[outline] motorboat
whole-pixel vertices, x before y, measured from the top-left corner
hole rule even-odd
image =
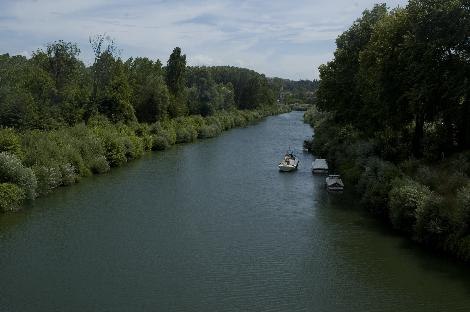
[[[315,174],[328,174],[328,165],[326,159],[316,159],[312,164],[312,172]]]
[[[283,159],[279,164],[278,167],[280,171],[284,172],[288,172],[296,170],[298,167],[299,161],[297,157],[290,151],[288,151],[285,155]]]
[[[341,179],[340,175],[330,175],[325,179],[327,190],[330,192],[343,192],[344,188],[344,184],[342,180]]]

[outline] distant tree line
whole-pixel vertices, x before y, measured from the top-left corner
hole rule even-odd
[[[286,79],[276,78],[271,78],[273,84],[275,84],[280,90],[280,98],[283,103],[288,104],[308,104],[313,105],[316,101],[316,92],[318,88],[319,82],[318,80],[304,80],[294,81]]]
[[[355,189],[361,198],[362,205],[391,223],[393,227],[419,242],[438,250],[447,252],[466,261],[470,261],[470,42],[470,0],[410,0],[407,6],[389,11],[385,5],[377,5],[363,13],[348,30],[338,37],[333,60],[320,67],[320,81],[315,109],[310,110],[304,118],[315,127],[314,139],[306,144],[316,155],[328,158],[334,170],[341,172],[347,187]]]
[[[218,110],[241,109],[256,109],[266,106],[274,105],[280,91],[278,86],[261,74],[251,70],[233,67],[189,67],[186,63],[186,57],[178,47],[174,49],[165,65],[159,60],[155,61],[144,57],[131,58],[125,61],[120,58],[114,42],[103,36],[98,36],[90,40],[94,53],[94,63],[88,67],[79,59],[80,49],[75,43],[59,41],[48,44],[46,48],[35,51],[30,59],[23,56],[0,55],[0,125],[4,127],[12,127],[20,129],[55,129],[62,126],[71,126],[97,115],[103,115],[113,122],[151,122],[193,114],[210,116]]]

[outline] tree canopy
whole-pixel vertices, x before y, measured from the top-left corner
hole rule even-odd
[[[47,44],[45,48],[35,51],[30,59],[20,56],[0,55],[0,126],[24,129],[54,129],[65,126],[71,126],[90,119],[97,115],[103,115],[113,122],[131,123],[135,121],[149,123],[184,116],[189,114],[209,116],[220,110],[243,109],[255,109],[274,105],[279,97],[280,86],[264,76],[252,70],[227,66],[217,67],[191,67],[186,65],[186,57],[178,47],[173,50],[165,66],[158,60],[140,57],[123,60],[113,40],[102,34],[89,40],[94,53],[94,60],[92,66],[86,66],[80,59],[80,48],[74,43],[60,40]]]
[[[371,10],[366,10],[358,20],[344,33],[338,37],[336,50],[332,61],[320,67],[320,81],[317,104],[320,109],[334,114],[334,120],[338,123],[352,125],[366,136],[379,137],[386,132],[409,142],[411,147],[410,153],[417,157],[421,157],[426,149],[437,157],[442,153],[450,153],[470,148],[470,112],[469,108],[470,72],[470,19],[469,0],[411,0],[407,6],[389,11],[385,5],[377,5]]]

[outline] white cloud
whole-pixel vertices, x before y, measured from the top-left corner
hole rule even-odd
[[[90,36],[106,33],[113,37],[123,52],[123,57],[144,56],[166,60],[174,46],[182,47],[192,65],[216,65],[223,64],[249,67],[264,73],[294,79],[308,79],[317,78],[317,67],[332,57],[335,38],[359,17],[363,9],[370,8],[375,1],[371,0],[315,0],[299,0],[294,3],[285,1],[254,1],[204,0],[195,1],[141,0],[71,0],[67,1],[49,0],[2,0],[0,6],[0,53],[17,53],[35,49],[48,42],[61,39],[79,43],[87,60],[91,59],[91,50],[87,41]],[[406,4],[407,0],[393,0],[388,2],[392,7]]]

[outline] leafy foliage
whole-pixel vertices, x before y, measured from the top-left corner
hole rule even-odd
[[[334,168],[342,173],[348,185],[356,185],[363,205],[373,212],[389,220],[396,229],[431,247],[449,252],[465,260],[470,260],[470,221],[468,213],[468,201],[470,130],[469,126],[470,106],[469,96],[470,84],[470,8],[467,0],[436,1],[432,0],[410,0],[406,7],[390,10],[384,5],[377,5],[363,13],[348,30],[338,37],[333,60],[320,67],[320,80],[315,106],[305,114],[305,121],[313,125],[315,133],[313,140],[306,142],[306,146],[316,154],[328,158]]]
[[[0,183],[0,211],[7,211],[16,210],[20,208],[20,206],[25,198],[25,193],[23,189],[14,184],[10,183]]]

